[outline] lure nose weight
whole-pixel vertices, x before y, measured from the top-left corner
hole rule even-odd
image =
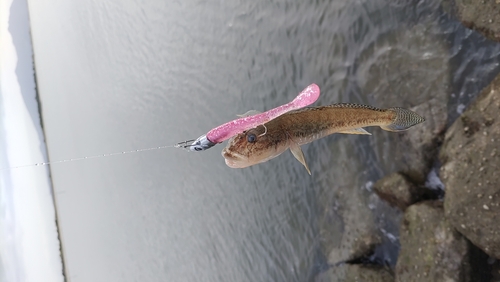
[[[203,151],[208,149],[218,144],[211,141],[207,138],[206,134],[204,134],[196,139],[194,142],[189,145],[188,146],[189,150],[194,152],[195,151]]]

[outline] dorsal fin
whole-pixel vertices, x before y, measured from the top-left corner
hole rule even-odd
[[[334,104],[326,106],[326,107],[339,108],[345,108],[362,109],[366,109],[378,111],[384,111],[386,110],[375,107],[367,105],[358,104],[350,103],[336,103],[338,104]]]
[[[338,104],[333,104],[325,106],[311,107],[306,107],[288,112],[289,113],[297,113],[311,111],[316,111],[321,110],[327,108],[334,108],[355,109],[365,109],[383,112],[387,110],[383,109],[382,109],[367,105],[356,104],[350,103],[336,103]]]

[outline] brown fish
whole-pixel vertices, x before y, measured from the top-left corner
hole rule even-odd
[[[402,131],[422,122],[424,118],[409,110],[401,108],[380,109],[369,106],[345,103],[326,106],[305,108],[288,112],[260,126],[246,131],[231,138],[222,153],[228,166],[234,168],[242,168],[264,162],[276,157],[289,148],[296,159],[304,165],[310,175],[311,173],[306,162],[300,146],[334,133],[357,134],[370,134],[362,127],[378,126],[387,131]]]

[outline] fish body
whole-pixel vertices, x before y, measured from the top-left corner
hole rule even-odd
[[[276,157],[289,148],[293,154],[305,167],[310,175],[310,172],[302,152],[300,146],[311,142],[334,133],[357,134],[371,134],[362,128],[372,126],[378,126],[387,131],[402,131],[426,120],[410,110],[398,108],[381,109],[369,106],[345,103],[326,106],[304,108],[288,112],[264,124],[248,130],[231,138],[222,153],[228,166],[234,168],[242,168],[267,161]]]

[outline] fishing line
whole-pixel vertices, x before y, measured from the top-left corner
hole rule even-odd
[[[135,153],[154,150],[169,148],[176,148],[187,149],[194,140],[188,140],[172,145],[160,146],[141,149],[111,153],[97,155],[75,158],[67,159],[55,161],[45,162],[23,165],[1,168],[0,170],[6,170],[22,168],[29,167],[41,166],[50,165],[61,163],[77,161],[106,157],[119,155]]]

